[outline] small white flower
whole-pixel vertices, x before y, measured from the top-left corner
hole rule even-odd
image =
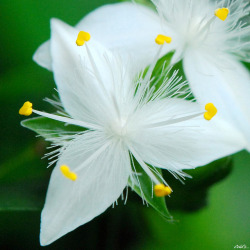
[[[158,14],[148,8],[138,4],[126,3],[107,5],[94,11],[81,20],[76,27],[90,31],[94,36],[98,40],[107,48],[137,55],[137,65],[144,66],[151,63],[155,54],[155,49],[152,40],[159,33],[172,37],[172,43],[166,47],[162,54],[175,50],[172,64],[182,59],[185,73],[197,100],[202,104],[212,101],[219,110],[219,116],[229,123],[234,127],[234,133],[240,132],[245,139],[242,146],[250,151],[250,114],[249,110],[250,102],[250,76],[248,71],[238,60],[250,62],[250,45],[249,40],[250,36],[249,15],[250,5],[248,0],[222,0],[218,1],[206,0],[154,0],[153,3],[157,6]],[[34,60],[44,67],[51,69],[50,42],[46,42],[39,48],[34,56]]]
[[[211,122],[206,121],[203,117],[204,112],[197,103],[190,102],[176,97],[189,93],[181,90],[187,83],[180,83],[181,79],[176,77],[176,72],[170,79],[166,79],[156,92],[150,78],[154,64],[150,67],[145,78],[137,77],[133,70],[134,62],[126,63],[117,56],[93,39],[86,43],[90,37],[88,33],[81,32],[76,43],[84,46],[76,46],[75,41],[79,31],[54,18],[51,23],[51,39],[50,43],[52,68],[62,104],[69,117],[59,116],[34,110],[31,103],[27,102],[20,110],[20,114],[29,115],[33,112],[37,114],[69,124],[80,126],[89,129],[85,132],[58,137],[53,140],[54,144],[62,146],[57,152],[58,160],[51,177],[45,204],[41,218],[41,233],[40,237],[41,245],[47,245],[69,232],[93,219],[104,211],[119,198],[130,179],[134,185],[139,185],[133,163],[134,158],[157,186],[155,192],[159,195],[169,194],[171,189],[163,189],[159,181],[167,184],[156,171],[155,167],[166,169],[175,174],[183,175],[181,170],[197,167],[236,151],[240,149],[242,142],[235,146],[234,140],[241,135],[232,133],[231,128],[217,117]],[[208,119],[212,118],[215,112],[212,104],[212,112],[205,113]],[[223,129],[224,133],[217,131],[213,126],[214,122]]]

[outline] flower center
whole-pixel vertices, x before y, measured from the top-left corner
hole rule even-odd
[[[127,119],[124,118],[124,117],[120,117],[122,118],[116,120],[112,125],[111,123],[111,129],[113,136],[117,137],[118,138],[125,138],[123,137],[127,136]]]
[[[187,28],[185,29],[181,28],[180,36],[182,37],[183,45],[183,50],[187,47],[197,47],[205,44],[206,40],[210,39],[209,34],[211,31],[211,26],[215,19],[215,17],[210,18],[212,19],[207,20],[201,19],[203,18],[192,18],[189,23]]]
[[[200,13],[199,11],[195,11],[186,17],[187,16],[183,17],[175,23],[172,23],[177,36],[178,44],[177,48],[178,54],[178,58],[179,57],[177,61],[181,59],[185,50],[189,48],[200,49],[204,49],[207,51],[213,49],[216,51],[220,48],[223,43],[225,36],[224,37],[225,26],[222,22],[226,20],[229,13],[229,8],[223,8],[214,10],[214,15],[209,11],[206,16],[205,13]]]

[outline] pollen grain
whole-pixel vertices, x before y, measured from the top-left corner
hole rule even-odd
[[[65,177],[73,181],[75,181],[77,178],[77,174],[73,172],[71,172],[69,167],[65,165],[61,165],[63,166],[60,166],[60,169],[62,173],[64,176]]]
[[[23,115],[28,116],[32,114],[32,103],[28,101],[27,102],[26,101],[20,109],[19,112],[20,115]]]
[[[84,31],[80,31],[78,34],[76,41],[76,43],[79,47],[80,46],[84,45],[85,42],[89,41],[91,37],[89,33]]]
[[[171,194],[172,193],[172,189],[168,186],[166,186],[163,184],[158,184],[154,186],[154,192],[157,197],[163,197]]]
[[[223,21],[225,21],[229,13],[229,9],[227,8],[218,8],[220,9],[216,9],[215,12],[215,16],[222,20]]]
[[[162,45],[166,42],[167,43],[171,43],[172,39],[173,38],[160,34],[156,37],[155,41],[158,45]]]
[[[217,112],[217,108],[215,107],[213,103],[207,103],[205,106],[205,110],[208,111],[204,113],[204,117],[206,120],[210,120],[215,116]]]

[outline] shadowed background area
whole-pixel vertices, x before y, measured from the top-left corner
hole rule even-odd
[[[42,138],[36,137],[34,133],[20,126],[20,121],[25,118],[18,116],[18,111],[24,101],[29,100],[42,110],[53,111],[53,107],[42,101],[44,97],[53,97],[56,92],[52,73],[36,65],[32,60],[32,56],[37,47],[50,37],[49,19],[55,16],[73,26],[85,15],[97,7],[114,1],[94,0],[90,1],[84,0],[49,0],[37,1],[29,0],[15,1],[1,0],[0,31],[1,36],[0,57],[0,92],[1,112],[0,121],[1,131],[0,154],[0,249],[40,249],[39,240],[40,214],[43,205],[50,174],[53,168],[47,169],[47,159],[40,160],[46,150],[47,145]],[[105,213],[50,245],[45,249],[233,249],[236,245],[250,247],[250,219],[249,214],[250,200],[249,196],[250,186],[249,178],[250,170],[250,155],[244,151],[233,156],[233,168],[228,177],[212,186],[208,192],[208,197],[203,199],[202,208],[197,211],[180,211],[180,206],[175,205],[174,196],[178,196],[182,189],[185,195],[181,197],[185,204],[198,202],[193,197],[196,190],[192,189],[186,189],[184,185],[173,193],[172,197],[166,200],[175,221],[171,223],[164,221],[151,207],[143,206],[141,200],[134,192],[130,191],[128,202],[125,206],[121,200],[115,208],[108,209]]]

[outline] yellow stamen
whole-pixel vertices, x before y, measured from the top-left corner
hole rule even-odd
[[[75,181],[77,178],[77,174],[76,174],[73,172],[71,172],[69,167],[65,165],[62,165],[60,168],[61,171],[64,176],[69,179],[73,181]]]
[[[89,41],[91,37],[89,33],[84,31],[80,31],[78,34],[76,41],[76,43],[78,46],[82,46],[85,42]]]
[[[162,45],[165,43],[163,42],[170,43],[171,43],[172,39],[173,38],[160,34],[156,37],[155,41],[157,44]]]
[[[168,186],[166,186],[163,184],[158,184],[154,186],[154,192],[157,197],[163,197],[171,194],[172,193],[172,189]]]
[[[216,9],[215,12],[215,16],[216,16],[223,21],[225,21],[229,13],[229,9],[227,8],[218,8],[220,9]]]
[[[204,113],[204,117],[206,120],[210,120],[215,116],[217,112],[217,108],[215,107],[213,103],[209,103],[205,105],[205,110],[208,111]]]
[[[32,114],[32,103],[28,101],[27,102],[26,101],[20,109],[19,112],[20,115],[23,115],[28,116]]]

